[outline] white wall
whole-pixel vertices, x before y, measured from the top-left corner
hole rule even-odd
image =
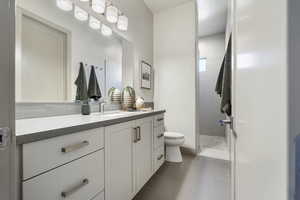
[[[224,33],[218,34],[199,38],[198,43],[200,58],[206,58],[207,64],[206,71],[198,71],[199,75],[199,122],[200,133],[201,135],[220,136],[224,136],[225,132],[224,127],[219,125],[218,121],[223,119],[226,117],[220,111],[220,98],[215,91],[215,87],[217,79],[225,53],[225,35]]]
[[[230,37],[230,35],[232,31],[232,17],[233,13],[232,8],[233,0],[226,0],[227,2],[228,7],[227,8],[226,24],[225,39],[225,45],[227,45]]]
[[[127,32],[116,31],[125,38],[132,43],[131,47],[134,53],[128,53],[133,55],[133,60],[128,62],[133,64],[135,66],[128,66],[133,68],[133,84],[136,91],[137,95],[144,97],[146,101],[153,101],[154,89],[154,81],[152,81],[152,89],[150,90],[140,88],[140,66],[141,60],[145,61],[152,65],[153,65],[153,14],[145,4],[143,0],[113,0],[114,4],[118,6],[129,18],[129,27]]]
[[[163,108],[167,110],[165,120],[167,130],[180,132],[185,135],[186,141],[184,146],[194,150],[195,148],[195,97],[195,90],[196,85],[195,81],[196,73],[195,59],[196,33],[196,23],[195,2],[191,1],[182,5],[159,12],[154,15],[154,53],[155,81],[155,95],[154,99],[156,108]]]

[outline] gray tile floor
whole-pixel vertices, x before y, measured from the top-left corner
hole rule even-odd
[[[184,154],[184,163],[182,164],[165,163],[137,195],[133,200],[229,200],[230,189],[229,184],[229,171],[230,167],[228,161],[218,160],[202,157],[193,157],[195,156]]]

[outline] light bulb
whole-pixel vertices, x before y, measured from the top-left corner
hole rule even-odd
[[[123,15],[119,16],[119,18],[117,24],[118,29],[123,30],[121,31],[126,31],[128,28],[128,17],[124,16],[126,15]]]
[[[72,4],[71,0],[56,0],[56,3],[57,7],[58,7],[63,10],[66,11],[71,11],[73,8],[73,2]]]
[[[106,0],[92,0],[92,2],[91,6],[94,12],[99,13],[101,14],[105,12],[106,2]]]
[[[104,36],[108,36],[112,35],[112,29],[111,28],[104,24],[102,24],[101,31]]]
[[[75,18],[79,20],[80,21],[84,21],[88,20],[88,13],[84,10],[77,6],[75,6],[74,13]]]
[[[106,18],[108,22],[112,23],[116,23],[118,20],[118,8],[114,7],[116,6],[111,5],[107,7],[106,14]]]
[[[100,21],[94,17],[92,16],[90,16],[89,21],[89,26],[93,29],[97,30],[100,29],[101,25]]]

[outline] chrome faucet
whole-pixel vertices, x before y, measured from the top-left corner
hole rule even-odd
[[[107,103],[108,102],[104,101],[100,103],[100,113],[104,113],[105,106]]]

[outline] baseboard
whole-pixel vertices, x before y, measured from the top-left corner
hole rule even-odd
[[[196,150],[191,148],[185,147],[180,147],[181,152],[184,154],[188,154],[196,156],[197,155]]]

